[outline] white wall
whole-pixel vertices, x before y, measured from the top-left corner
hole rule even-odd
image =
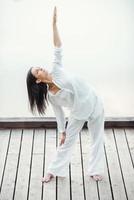
[[[128,0],[66,0],[53,1],[47,0],[1,0],[0,3],[0,92],[0,117],[24,117],[33,116],[28,109],[28,100],[25,80],[28,69],[32,66],[42,66],[51,71],[53,54],[52,21],[53,9],[56,4],[58,15],[58,26],[64,49],[64,58],[63,56],[64,67],[71,72],[83,76],[88,81],[96,87],[97,92],[101,95],[104,100],[106,116],[134,116],[134,80],[133,76],[134,72],[134,61],[133,57],[134,47],[134,0]],[[53,116],[53,112],[50,106],[46,116]]]

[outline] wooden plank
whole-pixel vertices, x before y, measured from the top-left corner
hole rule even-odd
[[[111,186],[113,193],[114,200],[120,200],[118,199],[125,200],[127,199],[126,196],[124,189],[124,187],[121,173],[118,158],[116,148],[115,142],[112,129],[108,129],[104,131],[106,132],[105,136],[105,143],[106,151],[108,162],[109,169],[111,182]]]
[[[55,128],[57,127],[56,118],[54,117],[29,117],[25,118],[19,117],[15,117],[17,118],[0,118],[0,128],[6,129],[9,128],[51,128],[49,129]]]
[[[10,130],[0,130],[0,181],[2,177],[7,150],[8,152],[7,161],[5,167],[5,172],[3,178],[3,182],[1,190],[0,199],[4,200],[7,199],[27,199],[28,189],[28,183],[30,183],[29,192],[29,199],[70,199],[70,191],[69,178],[55,178],[49,183],[44,183],[42,188],[41,180],[42,176],[43,160],[45,163],[44,171],[51,160],[56,150],[56,130],[52,129],[48,129],[46,135],[43,129],[36,130],[33,139],[33,130],[17,130],[18,129],[13,130],[10,139]],[[114,129],[114,135],[111,129],[105,129],[105,147],[108,164],[108,169],[106,169],[106,173],[103,181],[99,182],[98,184],[86,175],[86,168],[89,154],[90,136],[87,129],[83,129],[80,135],[80,140],[76,144],[73,154],[71,169],[72,181],[71,185],[72,193],[71,199],[81,199],[85,200],[92,199],[96,200],[99,199],[106,199],[111,200],[107,170],[109,170],[109,179],[111,186],[111,195],[113,191],[113,200],[120,200],[133,199],[134,189],[134,167],[133,163],[134,159],[134,129],[130,129],[126,128],[125,131],[122,129]],[[30,160],[32,170],[30,175]],[[44,149],[44,143],[46,137],[46,145]],[[32,142],[34,142],[33,151],[32,150]],[[44,150],[46,156],[44,161]],[[32,154],[32,160],[30,159]],[[8,147],[8,142],[9,144],[9,150]]]
[[[69,200],[70,198],[70,180],[69,171],[69,167],[68,169],[68,176],[64,178],[65,177],[58,177],[57,180],[57,200]],[[57,133],[57,143],[59,147],[60,138],[60,135],[61,134]]]
[[[108,172],[106,161],[106,158],[105,161],[105,172],[103,176],[103,180],[98,182],[96,182],[88,176],[87,180],[85,177],[85,184],[87,197],[86,199],[98,199],[108,200],[106,199],[112,200],[110,185],[109,181]],[[87,169],[86,169],[88,165],[89,157],[91,154],[91,147],[90,149],[91,141],[91,135],[87,128],[86,132],[83,131],[81,135],[82,145],[82,149],[84,149],[86,153],[86,158],[85,174]],[[84,153],[83,157],[85,155]]]
[[[4,176],[2,187],[1,195],[1,199],[3,200],[8,199],[12,199],[14,195],[15,188],[16,176],[18,161],[18,156],[20,148],[21,135],[22,131],[20,130],[12,130],[11,137],[11,139],[8,154],[6,166]]]
[[[24,129],[23,131],[23,135],[22,140],[21,149],[19,161],[18,175],[17,177],[16,188],[15,193],[14,200],[18,200],[18,199],[22,200],[23,199],[27,199],[28,188],[29,176],[30,167],[31,155],[32,144],[33,136],[33,132],[32,128],[31,130]]]
[[[92,179],[91,179],[87,173],[87,169],[89,158],[90,150],[89,146],[90,148],[90,138],[88,129],[83,129],[80,135],[82,137],[80,137],[82,156],[83,166],[84,180],[85,192],[86,196],[86,200],[92,200],[90,199],[98,200],[98,193],[97,186],[96,182]]]
[[[51,128],[49,129],[55,128],[57,127],[56,118],[54,117],[33,117],[21,118],[18,117],[14,118],[0,118],[0,128],[6,128],[4,129],[11,128]],[[134,117],[105,117],[105,128],[120,127],[120,128],[127,127],[134,127]],[[87,122],[85,122],[83,128],[87,128]],[[66,116],[66,121],[68,124],[68,119]]]
[[[132,129],[129,128],[126,128],[125,131],[126,138],[128,145],[130,155],[133,167],[134,169],[134,129],[130,128]]]
[[[73,149],[71,163],[71,185],[72,195],[72,199],[83,200],[84,200],[84,192],[83,179],[82,174],[81,157],[80,147],[79,132],[78,134],[78,140],[77,140]]]
[[[41,199],[42,195],[42,183],[43,169],[43,162],[44,148],[44,144],[45,130],[43,129],[37,129],[35,130],[34,141],[33,153],[32,160],[31,174],[30,187],[29,196],[29,200],[34,200]]]
[[[0,192],[1,194],[1,190],[3,181],[4,174],[6,163],[7,156],[9,143],[10,143],[10,130],[0,130]]]
[[[50,163],[53,158],[54,154],[55,156],[56,148],[56,130],[52,129],[47,129],[46,132],[46,136],[45,153],[45,174],[49,163]],[[56,198],[56,178],[53,178],[49,183],[45,183],[44,181],[43,187],[44,185],[43,194],[43,199],[50,199],[55,200]]]
[[[110,180],[111,182],[109,175],[109,167],[107,161],[107,155],[105,149],[105,143],[104,145],[105,158],[104,163],[105,161],[104,165],[104,169],[103,180],[98,182],[97,184],[98,184],[99,193],[100,199],[107,200],[107,199],[110,200],[114,199],[113,196],[111,185],[109,184],[111,184]],[[105,141],[105,137],[106,133],[104,130],[104,139]]]
[[[125,136],[124,131],[123,129],[114,129],[116,142],[117,144],[117,148],[119,156],[120,163],[122,170],[122,172],[124,180],[125,189],[127,196],[128,199],[133,199],[134,191],[134,172],[133,167],[130,156],[128,149],[128,148]]]

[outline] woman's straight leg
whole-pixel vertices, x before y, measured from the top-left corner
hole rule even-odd
[[[91,152],[89,158],[88,169],[88,173],[90,176],[95,175],[100,175],[104,173],[104,109],[102,109],[102,111],[100,115],[95,118],[91,119],[93,120],[88,119],[88,124],[87,122],[88,128],[89,131],[90,129],[91,137],[91,144],[90,149],[91,147]]]

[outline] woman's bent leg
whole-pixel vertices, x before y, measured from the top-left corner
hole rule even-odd
[[[84,124],[85,120],[77,120],[72,117],[69,117],[68,123],[66,129],[66,138],[64,144],[63,144],[57,148],[56,153],[53,160],[52,161],[48,167],[47,172],[48,173],[50,173],[56,176],[62,176],[64,177],[68,175],[68,171],[69,163],[71,159],[73,148],[76,141],[78,137],[79,133],[81,130]]]

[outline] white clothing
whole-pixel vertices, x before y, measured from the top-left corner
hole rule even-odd
[[[71,92],[66,89],[60,89],[56,94],[52,94],[52,92],[48,91],[49,95],[49,99],[52,104],[55,104],[60,106],[67,107],[71,109],[73,105],[74,97],[74,96]]]
[[[70,116],[67,126],[66,131],[66,137],[65,141],[62,145],[57,147],[57,151],[56,152],[53,156],[52,162],[49,165],[47,169],[46,173],[50,173],[54,175],[55,176],[60,176],[64,177],[68,176],[68,169],[72,156],[72,152],[75,144],[78,138],[80,132],[85,122],[85,120],[78,120],[73,118],[73,116]],[[103,109],[101,113],[97,118],[90,119],[89,117],[87,120],[88,131],[89,129],[91,133],[91,151],[89,155],[89,160],[86,173],[88,175],[103,175],[104,171],[104,121],[104,111]]]
[[[53,68],[51,72],[53,79],[53,81],[59,88],[68,90],[68,91],[74,95],[74,98],[73,105],[71,109],[71,115],[73,115],[75,119],[81,120],[82,119],[87,119],[87,117],[89,117],[93,111],[98,97],[96,94],[95,89],[87,82],[81,77],[75,75],[67,72],[64,68],[62,64],[62,46],[60,47],[55,47],[54,50],[54,56]]]
[[[91,132],[91,137],[92,141],[91,148],[91,153],[88,166],[88,175],[102,174],[104,170],[104,109],[102,99],[96,95],[95,90],[82,79],[75,76],[67,75],[61,63],[61,47],[59,48],[55,47],[54,56],[55,54],[54,64],[52,73],[53,77],[53,82],[61,88],[56,94],[52,94],[49,90],[48,93],[48,98],[51,103],[55,113],[57,121],[58,127],[58,132],[66,131],[66,138],[64,144],[63,144],[57,148],[56,154],[54,158],[48,167],[47,173],[51,173],[56,176],[63,176],[63,177],[67,176],[69,164],[71,160],[72,152],[74,145],[78,137],[78,135],[87,119],[87,125]],[[65,116],[63,110],[61,106],[70,108],[70,115],[68,121],[67,127],[65,129]]]
[[[52,106],[56,116],[58,128],[58,132],[62,132],[65,131],[65,123],[66,125],[64,110],[63,112],[62,106],[64,107],[68,107],[70,110],[70,115],[71,115],[76,119],[80,120],[82,119],[86,120],[89,116],[91,117],[97,105],[97,109],[95,114],[94,112],[94,117],[95,117],[100,114],[101,110],[101,109],[103,105],[101,97],[96,95],[95,90],[95,89],[86,82],[80,77],[76,76],[72,76],[72,75],[67,73],[63,67],[61,59],[62,57],[62,47],[54,47],[54,56],[53,69],[51,73],[53,77],[53,82],[62,90],[59,90],[56,94],[52,94],[48,89],[48,98]]]
[[[50,101],[53,108],[54,112],[56,116],[57,122],[58,132],[60,133],[65,131],[65,129],[66,121],[64,112],[61,106],[68,107],[70,109],[72,108],[74,99],[73,94],[66,90],[66,89],[62,89],[60,90],[55,94],[53,94],[49,91],[48,90],[49,96],[49,101]]]
[[[58,132],[61,133],[65,131],[65,129],[66,121],[64,112],[61,106],[67,107],[71,109],[71,108],[73,105],[74,98],[73,94],[66,90],[66,89],[62,89],[60,90],[54,95],[50,92],[48,90],[49,96],[49,101],[50,101],[53,108],[54,112],[56,116],[57,122]]]

